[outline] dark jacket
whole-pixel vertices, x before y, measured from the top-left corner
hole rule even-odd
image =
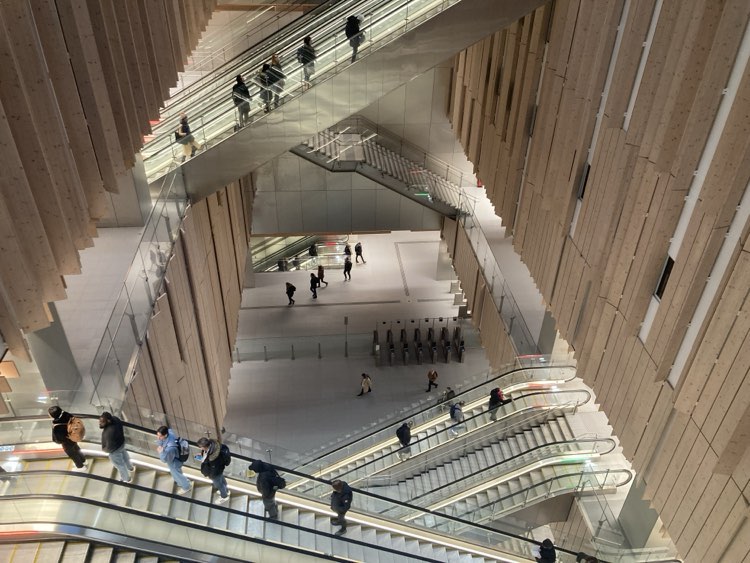
[[[52,439],[55,443],[60,444],[70,441],[68,435],[67,425],[73,415],[63,410],[58,418],[53,419]]]
[[[353,492],[347,483],[343,482],[343,488],[341,492],[334,491],[331,496],[331,502],[330,506],[332,510],[338,513],[342,513],[348,511],[351,505],[353,498]]]
[[[181,136],[186,136],[190,134],[191,133],[190,126],[189,126],[187,118],[185,118],[180,120],[180,130]]]
[[[275,478],[277,473],[273,466],[260,460],[253,460],[250,465],[250,469],[256,472],[256,486],[258,490],[264,498],[271,498],[275,495],[277,488],[275,482]]]
[[[411,433],[410,428],[406,422],[397,429],[396,434],[401,444],[405,446],[409,444],[411,440]]]
[[[286,287],[286,294],[291,297],[292,296],[293,296],[296,290],[296,287],[292,285]]]
[[[107,453],[110,453],[125,445],[124,429],[122,423],[119,418],[113,416],[110,423],[102,429],[101,444],[102,450]]]
[[[269,83],[271,86],[285,79],[286,77],[280,65],[271,65],[267,72]]]
[[[314,275],[311,275],[310,280],[310,288],[311,290],[316,288],[320,285],[320,281],[318,277]]]
[[[355,253],[359,255],[363,254],[362,253],[362,247],[361,243],[357,243],[355,246]]]
[[[346,244],[344,250],[344,254],[347,256],[351,256],[352,252],[351,253],[351,248],[349,244]]]
[[[298,48],[296,56],[298,61],[302,64],[307,64],[311,62],[315,61],[316,57],[315,49],[307,44],[303,44],[302,46]]]
[[[203,476],[210,478],[218,477],[223,474],[225,467],[223,456],[221,454],[221,445],[216,440],[210,439],[209,449],[202,462],[201,467],[201,472]]]
[[[344,271],[347,272],[351,271],[352,267],[352,263],[349,259],[349,261],[345,261],[344,266]]]
[[[489,407],[490,409],[498,407],[504,403],[504,399],[501,390],[497,388],[491,391],[489,402]]]
[[[359,19],[355,16],[349,16],[346,21],[345,32],[347,38],[350,39],[354,36],[360,33],[360,24]]]
[[[236,106],[238,106],[244,103],[249,102],[251,98],[249,90],[246,84],[242,83],[236,83],[232,90],[232,98]]]
[[[540,548],[539,552],[540,556],[536,559],[540,563],[555,563],[556,559],[556,553],[553,545],[551,541],[545,540]]]

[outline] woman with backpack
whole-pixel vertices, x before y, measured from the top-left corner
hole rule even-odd
[[[175,141],[183,146],[183,156],[180,162],[184,162],[188,156],[192,158],[195,154],[197,150],[200,150],[201,146],[195,139],[192,133],[188,121],[187,113],[182,112],[180,115],[180,122],[179,126],[175,132]]]
[[[52,439],[55,443],[60,444],[68,457],[73,461],[76,466],[74,470],[83,472],[87,470],[87,466],[86,459],[77,443],[71,438],[69,430],[70,423],[72,419],[80,420],[63,410],[58,406],[53,406],[48,408],[48,414],[53,420],[52,435]]]

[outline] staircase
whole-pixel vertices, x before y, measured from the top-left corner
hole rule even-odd
[[[243,56],[225,65],[166,104],[161,123],[154,127],[152,137],[142,151],[148,179],[152,182],[179,167],[179,176],[192,200],[199,199],[236,180],[318,132],[363,109],[386,93],[442,62],[475,42],[512,23],[542,4],[543,0],[530,0],[500,4],[493,0],[345,0],[297,20]],[[283,88],[281,106],[267,114],[259,106],[252,109],[249,124],[237,130],[237,115],[229,94],[236,75],[244,75],[254,100],[259,99],[259,88],[254,79],[263,63],[268,61],[273,53],[278,53],[287,78]],[[181,146],[174,143],[174,131],[178,125],[178,112],[187,112],[196,141],[208,148],[181,165]],[[312,35],[318,55],[313,83],[309,88],[300,81],[301,69],[294,56],[305,35]],[[351,49],[343,32],[345,18],[352,14],[364,14],[362,27],[367,36],[356,63],[350,63]]]
[[[448,217],[455,218],[462,210],[466,211],[467,197],[459,187],[440,175],[380,144],[374,140],[378,136],[368,131],[360,132],[349,132],[351,127],[344,127],[342,132],[336,132],[336,127],[318,133],[303,143],[289,151],[332,172],[356,172],[415,201]],[[446,170],[451,168],[444,164]]]

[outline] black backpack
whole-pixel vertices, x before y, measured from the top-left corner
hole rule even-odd
[[[226,445],[222,444],[220,450],[220,456],[225,467],[231,464],[231,454],[228,447]]]
[[[280,490],[284,489],[286,486],[286,480],[278,474],[279,473],[274,472],[273,484],[275,489]]]

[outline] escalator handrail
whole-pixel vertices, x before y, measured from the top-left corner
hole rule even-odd
[[[526,491],[557,480],[567,477],[586,475],[598,475],[602,474],[606,475],[627,474],[627,479],[614,485],[619,488],[626,485],[632,481],[634,474],[632,470],[621,468],[623,469],[601,470],[585,470],[566,473],[545,479],[530,486],[521,489],[508,495],[499,498],[485,505],[479,505],[472,510],[478,510],[482,508],[488,507],[494,504],[521,494]],[[555,546],[556,551],[565,551],[561,549]],[[570,490],[576,490],[575,488]]]
[[[196,85],[198,90],[210,86],[211,82],[207,84],[198,84],[211,78],[214,83],[217,76],[231,75],[247,58],[253,55],[252,51],[267,51],[290,35],[296,33],[296,29],[291,28],[304,27],[308,25],[299,20],[307,18],[314,18],[321,12],[329,9],[346,0],[328,0],[283,26],[271,35],[256,43],[236,55],[231,59],[216,67],[212,71],[183,88],[173,94],[168,100],[195,93],[196,92],[185,92]],[[287,2],[288,5],[304,4],[308,0],[296,0],[292,2]],[[290,12],[294,10],[285,9],[282,13]],[[280,12],[276,17],[281,16]]]
[[[461,400],[461,397],[479,388],[487,385],[491,382],[495,383],[501,378],[526,370],[557,369],[575,369],[575,366],[565,365],[547,365],[545,366],[535,366],[515,368],[497,375],[492,378],[468,388],[455,395],[450,401],[457,402]],[[309,465],[323,458],[350,446],[356,442],[365,439],[389,428],[394,429],[415,416],[420,413],[430,409],[437,408],[434,404],[418,412],[399,419],[387,427],[374,430],[371,432],[353,439],[346,443],[338,446],[318,456],[307,461],[303,465]],[[449,402],[444,400],[441,404],[445,405]],[[566,381],[574,379],[575,375]]]
[[[598,455],[605,455],[611,452],[616,448],[617,444],[612,438],[605,438],[601,439],[573,440],[567,440],[545,444],[531,448],[527,450],[500,461],[493,465],[487,466],[467,475],[461,477],[461,482],[466,481],[487,471],[494,470],[507,463],[537,450],[551,446],[566,444],[577,444],[589,442],[609,442],[611,446],[607,451]],[[452,482],[434,487],[428,492],[409,499],[411,504],[415,500],[451,486],[456,482]],[[571,452],[557,452],[556,455],[579,453],[581,452],[569,451]]]
[[[555,409],[568,407],[573,408],[581,404],[585,404],[591,397],[591,393],[584,389],[576,390],[542,391],[536,391],[519,396],[504,403],[502,406],[524,398],[540,395],[557,395],[563,393],[586,393],[588,397],[581,403],[565,403],[558,405],[554,405]],[[465,419],[463,422],[455,423],[440,430],[425,430],[425,436],[414,441],[410,442],[409,446],[423,442],[444,432],[462,425],[471,420],[477,419],[486,415],[488,411],[484,410],[480,410],[480,412]],[[393,454],[394,452],[388,452],[373,459],[346,472],[337,475],[337,478],[347,475],[350,471],[357,471],[365,467]],[[519,413],[524,411],[514,411]]]
[[[204,108],[198,116],[192,116],[193,120],[197,118],[202,120],[200,125],[193,125],[191,128],[194,134],[205,128],[208,124],[212,124],[230,114],[234,115],[235,110],[234,106],[227,109],[210,118],[203,119],[207,112],[213,111],[226,105],[226,101],[217,100],[215,103],[209,102],[209,106],[208,109]],[[166,145],[161,148],[155,149],[155,152],[151,153],[144,157],[144,163],[147,164],[149,160],[163,151],[168,149],[174,145],[173,136],[173,132],[167,129],[166,131],[156,134],[154,139],[149,143],[152,143],[166,138]],[[281,59],[286,60],[283,54],[287,48],[290,56],[294,46],[290,43],[296,39],[292,38],[288,40],[289,44],[278,45],[274,48],[266,52],[266,58],[270,57],[271,54],[276,53],[282,54]],[[339,38],[339,34],[333,34],[334,42],[333,51],[335,52],[339,45],[343,46],[348,43],[349,40],[345,38]],[[403,6],[400,5],[383,14],[382,13],[376,23],[386,19],[394,11],[400,10]],[[393,39],[374,42],[372,38],[368,40],[371,44],[371,49],[375,49],[375,45],[377,44],[379,48],[388,43]],[[288,72],[285,71],[287,77],[302,67],[292,61],[292,67],[287,67]],[[261,88],[256,88],[257,84],[250,82],[247,87],[252,87],[252,92],[250,94],[259,92]],[[289,93],[290,100],[301,95],[301,92],[295,94]],[[259,115],[260,113],[258,109],[251,111],[251,115]],[[229,124],[220,131],[223,132],[230,129]],[[362,59],[368,55],[364,52],[362,52]],[[341,39],[339,43],[335,43],[337,38]],[[295,40],[300,42],[301,38],[300,37]],[[321,81],[325,81],[327,79],[322,77]],[[253,122],[258,121],[254,119]],[[250,60],[246,63],[249,64]]]
[[[281,544],[260,538],[202,525],[196,522],[172,517],[167,515],[151,513],[148,511],[86,498],[81,496],[50,493],[30,493],[0,496],[0,500],[20,500],[31,499],[76,501],[95,506],[159,520],[169,520],[170,524],[175,524],[213,533],[230,536],[235,538],[275,547],[282,545],[287,549],[308,555],[313,552],[317,557],[318,552],[287,544]],[[257,520],[268,521],[267,518],[227,507],[148,488],[138,485],[121,482],[96,475],[55,470],[36,470],[15,474],[19,476],[26,475],[57,475],[70,477],[75,476],[110,483],[161,496],[165,496],[203,507]],[[332,533],[325,532],[278,520],[272,520],[278,525],[304,532],[340,540],[353,544],[401,555],[403,552],[376,544],[371,544],[343,536],[337,536]],[[324,558],[334,561],[349,561],[332,555]],[[432,559],[416,556],[415,557],[424,561],[435,561]],[[8,473],[6,477],[13,477],[14,473]]]
[[[352,487],[353,491],[358,495],[401,506],[408,509],[425,513],[439,518],[443,518],[461,524],[468,525],[489,533],[502,535],[519,541],[525,544],[532,544],[536,546],[541,546],[541,542],[521,535],[474,523],[449,515],[414,506],[404,502],[367,491]],[[311,476],[298,471],[274,464],[270,464],[279,472],[330,486],[332,481]],[[17,420],[32,421],[52,421],[49,417],[37,415],[17,417],[0,419],[0,423]],[[125,421],[121,421],[125,427],[150,435],[154,435],[156,431]],[[252,458],[232,452],[232,458],[248,464],[252,463]],[[98,419],[98,415],[82,414],[75,414],[78,418]],[[246,481],[233,474],[230,478],[248,485],[252,485],[251,481]],[[574,555],[578,552],[556,547],[558,551]],[[192,499],[178,496],[187,502],[203,502]],[[271,521],[263,516],[251,515],[255,518],[266,521]],[[99,477],[86,473],[81,473],[81,477]],[[191,446],[197,447],[196,442],[188,440]],[[139,485],[118,483],[124,485],[139,487]],[[148,491],[154,491],[154,489],[142,488]],[[307,496],[302,493],[293,493],[302,496]],[[210,503],[211,508],[217,506]],[[162,493],[171,496],[175,496],[168,493]],[[91,440],[86,440],[95,443],[99,443]],[[221,509],[228,509],[226,506]],[[293,494],[289,492],[285,494]]]

